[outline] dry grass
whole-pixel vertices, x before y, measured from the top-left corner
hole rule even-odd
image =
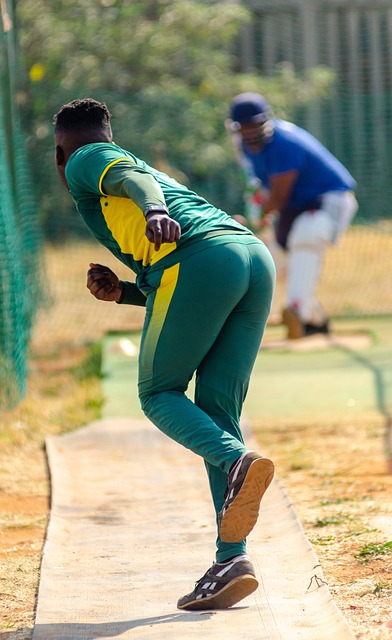
[[[46,249],[46,262],[48,285],[51,297],[46,306],[40,311],[33,338],[33,348],[41,352],[46,350],[53,351],[53,345],[64,344],[83,344],[99,341],[108,330],[128,330],[140,327],[144,316],[144,308],[117,305],[98,301],[86,290],[86,274],[90,261],[103,264],[113,269],[121,279],[130,280],[133,274],[120,263],[103,247],[94,242],[86,242],[61,245],[49,245]]]

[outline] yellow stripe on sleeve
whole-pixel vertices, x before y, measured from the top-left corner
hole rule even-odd
[[[102,189],[102,184],[105,177],[110,168],[120,162],[124,161],[128,161],[134,164],[136,164],[131,157],[121,157],[108,164],[105,168],[99,180],[99,184],[98,185],[100,193],[104,194],[105,195]]]

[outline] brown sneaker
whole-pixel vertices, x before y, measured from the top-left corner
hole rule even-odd
[[[179,599],[177,605],[178,609],[197,610],[224,609],[233,606],[256,590],[258,586],[258,582],[255,576],[255,571],[250,559],[247,555],[240,555],[226,562],[220,563],[215,563],[195,585],[195,590]]]
[[[285,308],[282,313],[282,320],[283,324],[287,326],[287,340],[296,340],[302,338],[305,334],[304,330],[304,326],[298,314],[294,309],[290,308]]]
[[[224,542],[239,542],[246,538],[256,523],[258,517],[260,502],[274,475],[274,466],[271,460],[264,458],[255,452],[251,451],[242,455],[233,465],[228,476],[224,504],[218,516],[219,537]]]

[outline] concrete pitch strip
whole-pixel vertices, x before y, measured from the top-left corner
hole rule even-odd
[[[193,638],[264,640],[346,640],[354,638],[347,623],[334,604],[319,563],[298,519],[292,504],[279,480],[275,478],[262,502],[260,518],[248,541],[248,551],[255,566],[260,586],[256,592],[231,609],[217,611],[189,612],[176,610],[177,599],[192,590],[194,583],[214,561],[215,522],[204,466],[201,460],[162,434],[146,419],[138,417],[107,417],[73,433],[46,439],[52,486],[51,513],[43,557],[33,640],[93,640],[97,638],[151,638],[183,640]],[[249,448],[256,448],[247,428],[245,434]]]

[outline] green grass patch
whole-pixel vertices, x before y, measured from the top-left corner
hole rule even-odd
[[[389,542],[378,544],[380,543],[371,543],[365,544],[355,556],[359,560],[363,562],[367,562],[375,559],[382,556],[392,553],[392,541],[387,541]]]
[[[319,536],[316,538],[309,539],[311,543],[312,544],[322,546],[326,546],[335,541],[337,541],[335,537],[331,535],[327,536]]]
[[[351,498],[338,498],[340,499],[330,500],[324,500],[320,502],[320,505],[323,506],[338,505],[343,504],[349,502],[353,502],[353,499]]]
[[[323,518],[319,518],[315,521],[314,526],[317,527],[325,527],[331,525],[337,525],[342,524],[342,523],[350,518],[350,516],[346,514],[338,514],[334,516],[327,516]]]
[[[392,587],[390,584],[383,582],[377,582],[374,589],[372,593],[376,595],[378,595],[381,593],[388,593],[392,591]]]
[[[71,373],[76,380],[82,381],[92,377],[101,378],[102,376],[102,346],[100,342],[99,343],[95,343],[89,346],[88,351],[83,361],[75,367],[71,369]]]

